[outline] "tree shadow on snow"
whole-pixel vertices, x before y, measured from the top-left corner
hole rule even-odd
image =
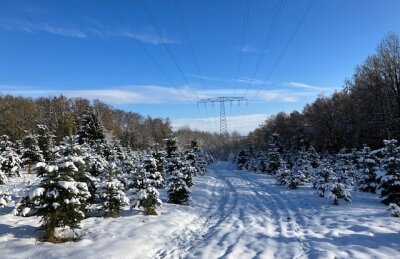
[[[17,238],[37,238],[39,234],[36,227],[30,226],[31,225],[12,226],[4,224],[0,224],[0,236],[6,235],[8,234],[12,235]]]

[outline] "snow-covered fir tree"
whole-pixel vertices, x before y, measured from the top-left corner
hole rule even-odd
[[[346,184],[340,183],[338,178],[327,160],[323,159],[321,163],[318,171],[314,180],[314,188],[316,188],[320,197],[325,197],[332,201],[333,205],[338,205],[340,198],[348,202],[351,202],[351,197],[350,192],[346,188]]]
[[[381,161],[380,169],[377,174],[377,176],[379,183],[377,188],[377,192],[381,199],[382,203],[387,204],[393,203],[400,206],[400,147],[397,146],[397,140],[392,139],[392,140],[384,140],[385,147],[384,151],[385,155]]]
[[[291,170],[290,169],[288,165],[283,161],[282,162],[280,166],[280,167],[275,175],[275,178],[278,184],[282,185],[286,185],[287,184],[287,180]]]
[[[3,135],[1,136],[0,137],[0,170],[4,175],[4,177],[8,177],[17,176],[19,175],[19,170],[21,166],[21,160],[15,149],[13,148],[13,144],[10,140],[10,139],[7,135]]]
[[[335,178],[333,169],[328,160],[327,159],[323,159],[320,164],[314,175],[313,184],[314,189],[316,189],[320,197],[324,197],[325,193],[325,186],[331,179]]]
[[[104,129],[98,115],[94,110],[95,109],[88,109],[84,114],[81,120],[80,119],[79,127],[77,133],[79,140],[79,144],[87,143],[92,146],[96,145],[96,143],[101,142],[103,142],[105,139]]]
[[[273,133],[270,138],[269,142],[267,155],[268,159],[268,167],[267,172],[270,174],[276,174],[276,173],[280,167],[280,165],[282,161],[281,155],[279,151],[279,134],[275,133]]]
[[[115,163],[109,162],[105,165],[106,179],[101,183],[100,192],[100,196],[102,200],[102,208],[105,213],[105,217],[118,217],[120,212],[123,207],[129,205],[129,200],[126,196],[124,192],[124,187],[122,183],[116,178],[118,169]]]
[[[134,207],[142,209],[145,215],[158,215],[158,208],[162,207],[162,202],[159,197],[159,193],[154,186],[153,187],[149,179],[149,175],[152,174],[150,171],[155,171],[156,167],[155,163],[151,163],[148,159],[145,166],[141,167],[139,171],[138,178],[138,189],[136,201]]]
[[[342,199],[348,202],[351,202],[351,197],[350,193],[346,188],[346,187],[343,183],[337,182],[328,182],[325,186],[324,196],[331,200],[334,205],[339,205],[339,200]]]
[[[379,169],[379,161],[377,157],[373,154],[368,146],[364,145],[363,150],[359,154],[360,156],[358,160],[359,168],[356,175],[357,182],[359,190],[365,192],[370,192],[375,193],[376,188],[378,183],[377,182],[376,174]]]
[[[290,173],[287,180],[287,185],[291,188],[297,188],[297,186],[304,184],[304,183],[309,181],[311,177],[311,166],[309,163],[307,154],[304,147],[299,152],[295,163],[291,169]],[[290,183],[292,187],[289,186]]]
[[[53,135],[46,125],[38,124],[37,127],[37,136],[39,149],[41,150],[43,157],[44,161],[46,162],[55,161],[54,154],[52,151],[54,148],[54,141],[55,135]]]
[[[22,164],[28,166],[28,173],[31,173],[32,167],[32,166],[38,162],[43,161],[43,157],[42,152],[39,147],[38,142],[37,136],[32,134],[28,134],[23,138],[22,143],[23,147],[21,152],[21,156]]]
[[[346,149],[344,148],[338,153],[334,170],[336,174],[339,178],[339,182],[343,183],[348,186],[352,186],[354,185],[356,172],[355,167],[352,162],[351,153],[347,153]]]
[[[86,202],[90,195],[87,185],[82,182],[77,182],[74,180],[76,172],[78,172],[78,168],[72,162],[61,159],[57,165],[46,164],[42,162],[36,167],[41,171],[42,178],[39,186],[34,187],[30,190],[29,195],[23,198],[21,202],[16,208],[20,215],[35,215],[41,217],[41,228],[45,233],[43,239],[51,242],[68,241],[76,238],[76,234],[65,236],[66,231],[70,230],[74,231],[79,228],[80,221],[84,218],[84,210]]]
[[[245,151],[246,150],[241,150],[238,155],[237,158],[237,163],[236,161],[237,167],[237,169],[240,170],[244,170],[246,167],[246,165],[248,161],[248,157]]]
[[[151,156],[153,155],[146,155],[143,161],[143,167],[145,171],[145,175],[148,180],[150,185],[154,187],[159,188],[164,185],[164,179],[161,173],[161,172],[158,171],[156,159]]]
[[[297,189],[300,185],[304,184],[306,178],[302,170],[301,171],[299,167],[293,167],[289,172],[285,181],[288,188],[293,189]]]
[[[157,167],[157,171],[161,173],[161,175],[165,180],[166,176],[166,153],[163,149],[162,151],[158,146],[156,146],[152,154],[152,155],[156,162]]]
[[[184,173],[184,165],[179,156],[177,152],[177,143],[175,138],[171,137],[166,140],[167,162],[168,162],[167,169],[167,180],[169,203],[182,204],[188,202],[189,198],[190,190],[189,186],[187,184],[187,174]]]
[[[310,164],[314,169],[318,168],[321,162],[320,156],[317,151],[316,151],[314,147],[310,146],[308,149],[308,159]]]

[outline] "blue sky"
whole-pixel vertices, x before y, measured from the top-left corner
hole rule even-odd
[[[228,128],[244,134],[262,122],[268,115],[283,111],[301,110],[305,104],[315,99],[318,94],[329,94],[342,87],[344,79],[352,75],[355,67],[369,55],[374,53],[376,46],[389,31],[400,33],[400,1],[344,0],[295,0],[251,0],[246,30],[243,35],[246,0],[198,1],[180,0],[178,9],[175,0],[153,1],[148,0],[128,1],[111,0],[63,1],[0,1],[0,92],[35,97],[62,94],[73,97],[97,98],[118,108],[153,116],[169,117],[176,128],[185,125],[204,130],[215,131],[219,129],[218,121],[219,107],[210,105],[197,107],[196,102],[201,98],[224,96],[244,96],[249,100],[247,105],[227,104]],[[313,3],[303,23],[300,24],[309,4]],[[186,27],[191,44],[187,41],[182,25]],[[155,23],[151,22],[145,10],[154,18]],[[276,26],[270,27],[275,14]],[[116,10],[117,14],[113,13],[107,2]],[[185,24],[179,23],[182,14]],[[262,47],[267,38],[267,48]],[[260,66],[256,71],[256,64],[260,61]],[[151,59],[156,60],[156,66]]]

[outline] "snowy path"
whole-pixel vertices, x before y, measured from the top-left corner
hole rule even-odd
[[[160,216],[144,216],[128,210],[123,212],[120,218],[89,218],[82,221],[81,237],[80,241],[61,244],[41,243],[36,240],[38,234],[35,230],[40,223],[37,217],[24,218],[12,216],[13,203],[0,210],[0,249],[6,258],[172,258],[312,258],[400,258],[400,218],[389,217],[386,208],[374,194],[352,192],[353,204],[329,205],[328,201],[315,195],[312,188],[304,187],[297,190],[291,190],[275,184],[272,176],[256,174],[235,170],[232,164],[222,162],[210,167],[208,175],[196,177],[196,185],[192,193],[191,206],[182,206],[165,203]],[[9,190],[17,194],[27,182],[34,178],[26,178],[18,178],[0,187],[0,191]],[[161,194],[165,202],[166,196],[165,189]]]
[[[270,176],[252,174],[235,170],[231,164],[221,163],[212,167],[208,181],[213,183],[210,201],[202,206],[201,216],[192,224],[202,226],[195,230],[177,233],[164,248],[158,251],[158,258],[332,258],[336,257],[353,258],[396,258],[400,253],[400,220],[387,217],[383,207],[374,196],[367,194],[360,194],[360,203],[337,206],[329,206],[326,200],[318,197],[308,188],[293,191],[274,184],[274,180]],[[383,229],[387,221],[392,221],[392,225],[387,229]],[[383,232],[376,236],[377,227]],[[377,203],[372,205],[371,201]]]

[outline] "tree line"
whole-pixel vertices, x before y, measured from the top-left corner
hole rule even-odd
[[[41,97],[36,99],[9,95],[0,95],[0,135],[8,135],[13,141],[21,139],[25,136],[27,132],[36,132],[36,125],[45,125],[55,136],[55,141],[58,143],[64,136],[76,134],[79,122],[85,112],[90,108],[94,109],[98,115],[109,137],[119,139],[122,145],[137,150],[142,150],[154,144],[163,144],[163,139],[171,135],[172,131],[169,119],[145,117],[137,113],[124,111],[113,107],[98,100],[91,102],[87,99],[83,98],[68,98],[62,95],[54,97]]]
[[[367,57],[361,65],[357,66],[352,77],[345,80],[343,89],[335,92],[330,97],[320,96],[311,104],[307,104],[301,112],[295,111],[288,113],[282,112],[270,117],[259,127],[249,134],[248,140],[254,148],[266,149],[269,137],[275,132],[279,134],[286,149],[298,150],[302,146],[313,146],[319,151],[337,152],[344,147],[350,148],[354,147],[361,148],[364,143],[373,148],[382,147],[382,139],[400,139],[400,36],[390,32],[378,45],[375,53]]]

